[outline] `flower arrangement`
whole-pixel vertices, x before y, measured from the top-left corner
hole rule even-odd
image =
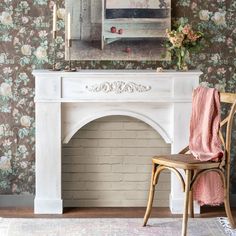
[[[195,31],[193,30],[191,25],[189,24],[181,24],[174,30],[166,30],[168,40],[167,41],[165,45],[168,50],[171,54],[171,55],[176,57],[177,61],[176,65],[178,70],[188,70],[188,68],[186,62],[186,58],[189,57],[189,52],[198,51],[202,46],[203,33],[199,31]]]

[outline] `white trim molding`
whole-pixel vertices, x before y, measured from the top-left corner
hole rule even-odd
[[[101,83],[88,86],[87,84],[86,89],[91,92],[103,92],[110,93],[108,92],[121,93],[129,93],[140,92],[138,93],[146,92],[150,90],[151,90],[151,86],[147,86],[140,84],[139,84],[132,82],[117,81],[109,82],[108,81]]]

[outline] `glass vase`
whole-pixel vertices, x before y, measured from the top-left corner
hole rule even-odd
[[[186,61],[187,56],[188,52],[186,48],[181,48],[183,47],[179,48],[176,52],[177,62],[177,70],[182,71],[187,71],[188,69]]]

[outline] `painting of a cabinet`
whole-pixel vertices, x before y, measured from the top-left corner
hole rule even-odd
[[[165,30],[170,27],[170,1],[160,1],[156,0],[150,1],[139,1],[117,0],[102,0],[102,33],[101,48],[103,49],[105,45],[121,39],[137,39],[152,38],[152,39],[165,37]],[[111,33],[111,27],[115,27],[117,31],[116,33]],[[122,33],[118,33],[118,29],[122,29]]]
[[[72,53],[72,59],[95,60],[156,60],[161,59],[162,42],[167,28],[170,29],[171,25],[170,8],[171,10],[171,0],[66,0],[66,10],[72,14],[72,42],[73,46]],[[116,28],[115,32],[112,32],[111,28]],[[125,50],[129,47],[130,51]]]

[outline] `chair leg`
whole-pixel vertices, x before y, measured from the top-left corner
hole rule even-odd
[[[232,214],[230,206],[229,196],[229,192],[228,188],[225,188],[224,191],[224,204],[227,217],[230,224],[233,229],[236,228],[236,225],[233,217]]]
[[[191,182],[191,172],[190,170],[186,170],[186,174],[185,189],[185,195],[184,210],[183,214],[182,229],[182,234],[180,235],[185,236],[187,235],[187,228],[188,216],[189,200],[190,180]]]
[[[154,177],[156,170],[156,164],[154,163],[153,162],[152,173],[150,188],[148,202],[144,218],[143,226],[145,227],[150,216],[152,208],[153,201],[155,192],[155,188]]]
[[[193,192],[191,189],[189,192],[189,213],[191,218],[194,218],[194,203],[193,196]],[[192,180],[194,172],[191,170],[191,180]]]
[[[194,204],[193,197],[193,193],[191,190],[189,193],[189,213],[191,218],[194,218]]]

